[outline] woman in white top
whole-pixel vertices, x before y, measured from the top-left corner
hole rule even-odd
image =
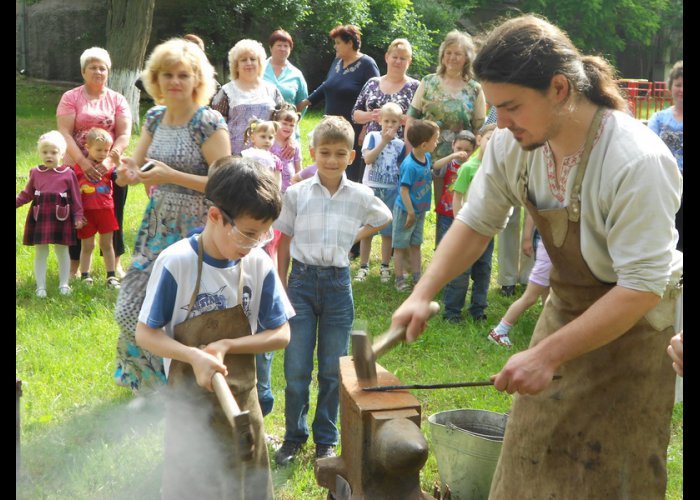
[[[237,155],[244,149],[244,132],[251,118],[255,117],[261,120],[269,120],[276,106],[282,105],[285,101],[277,87],[263,79],[263,74],[266,55],[264,47],[257,40],[243,39],[236,43],[230,51],[228,57],[231,77],[231,81],[222,86],[212,101],[212,108],[220,112],[226,121],[228,126],[230,137],[232,154]]]

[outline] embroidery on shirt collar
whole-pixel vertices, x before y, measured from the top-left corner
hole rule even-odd
[[[352,63],[347,67],[343,70],[342,74],[344,75],[350,72],[354,72],[359,66],[360,65],[355,63],[361,61],[361,58],[354,62]],[[342,59],[339,59],[335,67],[336,74],[337,73],[339,73],[341,68]]]
[[[564,204],[566,188],[570,172],[575,166],[579,164],[583,153],[583,144],[579,150],[571,155],[565,157],[562,161],[562,166],[559,179],[557,179],[554,159],[548,142],[545,142],[543,149],[543,154],[545,158],[547,167],[547,173],[551,194],[560,202]],[[607,109],[604,114],[594,140],[594,147],[602,135],[606,122],[612,111]]]

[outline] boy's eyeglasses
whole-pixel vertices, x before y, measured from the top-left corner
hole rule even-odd
[[[252,238],[240,232],[235,225],[233,220],[222,208],[217,206],[225,223],[230,225],[231,227],[228,234],[241,247],[247,249],[251,249],[263,247],[269,243],[274,239],[274,232],[271,226],[266,232],[259,235],[258,238]]]

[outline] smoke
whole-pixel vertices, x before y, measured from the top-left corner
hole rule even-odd
[[[42,429],[31,431],[31,440],[23,440],[21,451],[21,478],[17,486],[17,498],[105,498],[113,499],[160,498],[162,493],[173,492],[164,498],[192,498],[196,500],[212,498],[264,498],[269,478],[267,467],[241,466],[241,461],[230,451],[234,433],[230,426],[215,433],[216,423],[212,424],[214,396],[202,395],[195,397],[167,387],[146,397],[105,404],[86,411],[77,410],[75,416],[64,419],[60,425],[40,424]],[[258,491],[254,496],[240,494],[242,485],[246,491]],[[23,404],[28,404],[29,391],[25,391]],[[241,478],[240,470],[245,470],[245,477]],[[226,492],[221,496],[222,484]]]

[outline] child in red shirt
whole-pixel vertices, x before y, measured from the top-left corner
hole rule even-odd
[[[113,182],[116,178],[115,167],[108,158],[113,142],[111,135],[104,129],[94,127],[89,130],[86,139],[86,147],[89,159],[96,163],[96,168],[102,173],[102,177],[96,182],[90,181],[77,163],[73,166],[79,181],[83,207],[87,224],[76,232],[81,242],[80,267],[82,282],[91,286],[93,282],[90,272],[93,251],[95,247],[95,234],[100,233],[99,244],[104,260],[107,273],[107,285],[112,288],[119,289],[121,284],[115,274],[115,254],[113,244],[112,233],[119,228],[114,212],[113,189]]]

